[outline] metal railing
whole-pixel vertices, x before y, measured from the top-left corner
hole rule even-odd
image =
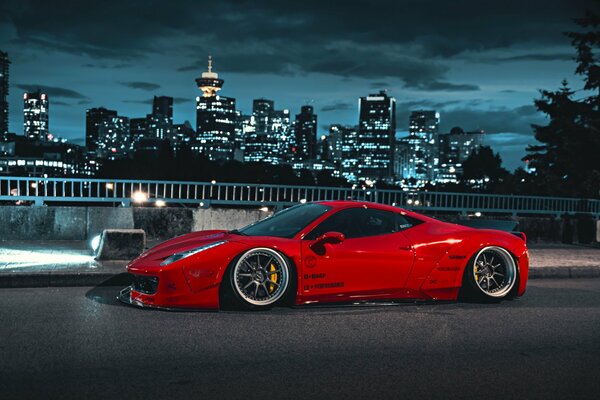
[[[211,205],[267,206],[282,207],[307,201],[330,200],[364,200],[408,208],[420,211],[456,212],[463,213],[477,212],[486,213],[561,215],[567,213],[588,213],[600,218],[600,200],[533,196],[389,190],[373,188],[348,188],[262,184],[168,181],[56,178],[14,177],[0,177],[0,201],[21,204],[31,202],[37,205],[66,202],[119,204],[126,206],[136,203],[163,205],[170,203],[187,204],[205,207]]]

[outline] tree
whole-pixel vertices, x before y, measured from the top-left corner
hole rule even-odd
[[[502,160],[499,154],[493,152],[490,146],[482,146],[473,151],[467,159],[463,163],[463,172],[461,179],[464,183],[468,183],[474,181],[477,186],[484,188],[488,186],[488,182],[497,183],[495,182],[500,182],[508,175],[508,171],[502,168]]]
[[[546,194],[598,197],[600,187],[600,67],[595,55],[600,49],[600,16],[588,10],[584,17],[574,20],[583,31],[566,33],[578,53],[576,59],[578,65],[575,72],[583,77],[585,84],[582,90],[587,96],[579,99],[575,98],[576,91],[572,90],[564,79],[560,88],[555,91],[540,90],[541,97],[534,102],[537,109],[548,116],[549,122],[546,126],[534,125],[535,137],[542,145],[528,146],[525,160],[529,160],[529,165],[535,172],[535,183]]]

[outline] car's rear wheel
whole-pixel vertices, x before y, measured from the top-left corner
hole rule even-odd
[[[518,279],[518,273],[516,261],[510,253],[504,248],[497,246],[488,246],[481,249],[469,262],[465,271],[465,283],[470,298],[487,301],[497,301],[503,299],[512,294],[514,286]]]
[[[292,268],[286,257],[273,249],[265,248],[254,248],[243,253],[231,267],[229,277],[231,288],[237,303],[244,308],[259,309],[267,309],[284,300],[287,296],[290,286]]]

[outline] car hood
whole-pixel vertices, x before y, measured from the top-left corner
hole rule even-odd
[[[232,238],[235,239],[235,235],[231,235],[225,230],[209,230],[207,231],[202,231],[194,232],[173,238],[162,243],[148,250],[131,262],[131,264],[144,260],[145,261],[151,261],[161,260],[174,254],[196,248],[203,245],[225,240],[230,242]]]

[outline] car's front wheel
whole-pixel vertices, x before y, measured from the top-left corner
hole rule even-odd
[[[518,273],[516,261],[513,257],[506,249],[496,246],[488,246],[481,249],[469,262],[465,271],[465,284],[471,298],[478,300],[491,301],[495,301],[503,299],[511,294],[518,278]]]
[[[229,269],[229,282],[237,305],[244,308],[259,309],[268,309],[286,298],[290,287],[292,268],[285,256],[270,248],[254,248],[242,254]]]

